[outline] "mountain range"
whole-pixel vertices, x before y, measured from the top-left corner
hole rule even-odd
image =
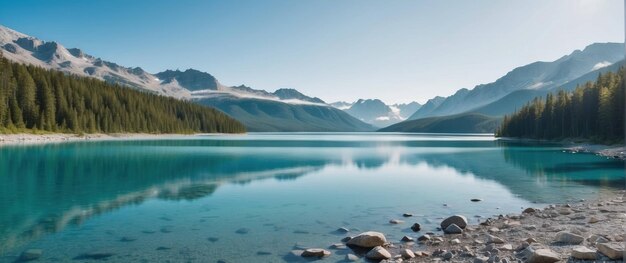
[[[577,50],[552,62],[536,62],[523,66],[514,69],[502,77],[491,83],[478,85],[472,89],[460,89],[454,94],[445,98],[433,109],[423,107],[408,119],[416,119],[437,116],[445,116],[469,112],[495,102],[516,91],[523,90],[552,90],[560,87],[588,73],[611,65],[625,58],[624,43],[594,43],[581,50]],[[498,113],[498,115],[512,112],[508,109]]]
[[[577,50],[554,61],[548,62],[536,62],[516,68],[494,82],[477,86],[472,89],[461,89],[449,97],[436,97],[430,100],[405,121],[383,129],[385,131],[438,132],[493,132],[496,126],[492,125],[505,115],[512,114],[534,98],[543,96],[561,89],[570,91],[587,82],[595,80],[601,74],[608,71],[616,72],[619,67],[624,65],[624,58],[626,54],[623,43],[594,43],[581,50]],[[485,129],[490,127],[494,129]]]
[[[378,99],[360,99],[353,103],[343,102],[336,102],[329,104],[332,106],[344,111],[360,120],[380,128],[388,126],[405,120],[419,109],[422,105],[416,102],[412,102],[404,104],[386,104]]]
[[[77,48],[67,48],[57,42],[41,40],[2,26],[0,26],[0,49],[5,57],[12,61],[64,72],[72,75],[93,77],[108,82],[147,92],[195,102],[217,108],[243,123],[251,131],[371,131],[375,128],[327,104],[321,99],[307,96],[294,89],[283,88],[272,92],[254,89],[243,85],[235,86],[222,85],[212,74],[193,69],[181,70],[167,70],[154,74],[147,72],[139,67],[125,67],[85,53]]]

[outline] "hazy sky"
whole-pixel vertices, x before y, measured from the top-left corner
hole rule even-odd
[[[127,66],[139,66],[154,73],[167,69],[182,69],[193,68],[208,72],[227,85],[243,84],[259,89],[273,90],[286,87],[296,88],[306,94],[319,97],[329,102],[338,100],[353,101],[359,98],[379,98],[388,103],[415,101],[423,102],[437,95],[446,96],[461,88],[471,88],[478,84],[492,82],[514,68],[537,60],[550,61],[595,42],[624,42],[624,9],[623,0],[543,0],[503,1],[499,0],[431,1],[296,0],[202,1],[181,0],[161,1],[150,0],[64,1],[0,0],[0,24],[45,40],[55,40],[69,47],[79,47],[89,54]]]

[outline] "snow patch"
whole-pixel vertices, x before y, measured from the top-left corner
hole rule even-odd
[[[595,70],[606,67],[611,65],[613,63],[611,63],[607,61],[602,61],[604,62],[600,62],[593,66],[592,71]]]
[[[386,116],[381,116],[374,119],[377,121],[389,121],[390,119],[390,117]]]

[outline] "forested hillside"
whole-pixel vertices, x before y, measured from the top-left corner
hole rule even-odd
[[[33,66],[29,66],[9,61],[0,54],[0,133],[23,132],[37,130],[55,132],[88,133],[182,133],[205,132],[239,133],[245,131],[244,125],[214,109],[175,99],[137,91],[115,85],[108,84],[103,81],[92,78],[67,75],[61,72],[48,70]]]
[[[542,139],[584,138],[605,143],[615,143],[624,141],[625,109],[625,97],[624,78],[625,70],[622,66],[617,73],[610,72],[600,75],[595,82],[589,82],[582,86],[577,87],[573,92],[560,91],[556,94],[548,94],[545,99],[537,98],[512,115],[505,117],[501,126],[495,134],[500,137],[516,137]]]

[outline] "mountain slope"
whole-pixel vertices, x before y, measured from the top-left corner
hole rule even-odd
[[[385,127],[402,121],[415,112],[421,106],[418,102],[413,102],[406,104],[398,104],[388,105],[378,99],[360,99],[353,103],[341,102],[330,103],[330,105],[336,108],[343,110],[352,116],[360,120],[375,126],[378,127]]]
[[[433,133],[493,133],[501,121],[501,119],[474,113],[469,113],[467,114],[463,114],[441,117],[432,117],[406,121],[378,130],[381,132],[410,132]]]
[[[223,96],[218,97],[198,99],[194,101],[200,104],[215,107],[243,123],[247,127],[248,131],[259,132],[297,132],[306,131],[317,132],[372,131],[376,129],[370,125],[362,122],[342,111],[329,106],[311,105],[303,104],[299,105],[253,98],[242,98]]]
[[[210,105],[212,100],[215,104],[230,106],[221,108],[235,118],[245,122],[256,131],[283,131],[352,131],[373,130],[374,128],[338,110],[331,108],[320,99],[307,96],[294,89],[280,89],[272,93],[264,90],[257,90],[243,85],[237,86],[224,86],[211,74],[192,69],[181,70],[168,70],[155,74],[149,73],[140,68],[127,68],[84,53],[79,49],[65,47],[55,42],[47,42],[15,31],[0,25],[0,49],[10,61],[33,65],[74,75],[89,77],[151,93]],[[237,108],[236,112],[227,110],[232,108]],[[276,112],[267,109],[281,109]],[[256,107],[260,110],[250,110]]]
[[[140,92],[92,78],[69,76],[58,71],[48,70],[38,67],[11,62],[0,55],[0,132],[19,132],[41,130],[53,132],[124,133],[238,133],[245,132],[243,125],[219,111],[177,99]]]
[[[625,54],[623,43],[595,43],[582,50],[577,50],[552,62],[535,62],[515,69],[499,79],[492,83],[479,85],[471,90],[462,90],[447,98],[438,106],[434,109],[426,111],[423,107],[410,118],[415,119],[433,116],[440,116],[451,115],[469,111],[496,101],[515,91],[528,89],[545,90],[560,86],[600,67],[612,64],[623,59]]]
[[[599,75],[608,72],[617,72],[619,68],[625,64],[623,60],[608,66],[597,69],[582,76],[566,83],[560,86],[549,89],[544,89],[536,90],[528,89],[515,91],[494,102],[481,107],[479,107],[470,111],[471,112],[484,114],[492,116],[502,116],[507,114],[511,114],[520,109],[530,101],[537,97],[544,97],[549,93],[556,91],[554,90],[562,89],[568,91],[573,91],[578,86],[597,79]]]
[[[437,96],[431,99],[430,99],[415,112],[407,119],[411,120],[416,119],[420,117],[421,116],[426,116],[431,114],[431,113],[437,109],[437,107],[443,103],[446,98],[439,96]]]

